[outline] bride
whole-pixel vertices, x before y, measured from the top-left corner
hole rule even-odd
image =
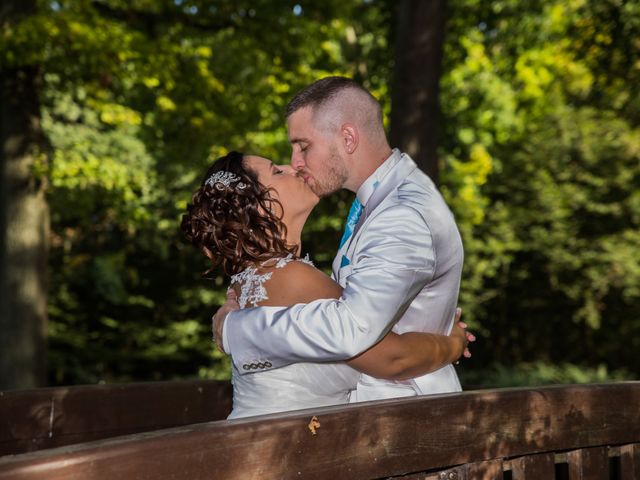
[[[236,295],[241,308],[259,306],[288,306],[324,298],[340,298],[342,288],[301,255],[301,233],[306,220],[319,199],[301,177],[297,176],[292,167],[277,165],[262,157],[232,152],[212,164],[182,219],[181,228],[187,239],[212,261],[208,272],[219,266],[231,279],[230,294]],[[400,335],[390,332],[378,343],[363,353],[343,363],[298,363],[276,369],[258,371],[265,365],[249,364],[242,366],[247,370],[257,370],[252,374],[242,375],[233,367],[233,409],[228,419],[283,411],[348,403],[350,391],[355,388],[360,371],[378,378],[401,380],[426,374],[454,361],[466,352],[468,338],[464,329],[456,324],[450,336],[412,332]]]

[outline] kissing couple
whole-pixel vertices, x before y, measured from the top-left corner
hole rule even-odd
[[[409,156],[389,146],[378,101],[357,82],[345,77],[327,77],[313,83],[294,96],[285,109],[291,150],[291,166],[276,165],[263,157],[232,152],[211,164],[180,225],[186,238],[211,260],[211,270],[220,266],[231,279],[226,302],[212,318],[215,342],[232,358],[233,407],[229,419],[306,408],[399,397],[461,391],[460,383],[452,363],[462,356],[470,356],[467,342],[475,340],[462,323],[457,305],[463,259],[462,241],[453,216],[431,179],[421,171]],[[315,268],[309,258],[302,256],[301,233],[307,219],[320,198],[344,188],[356,193],[333,265],[332,278]]]

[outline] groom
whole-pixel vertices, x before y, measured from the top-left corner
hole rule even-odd
[[[328,77],[309,85],[291,100],[286,111],[289,140],[292,146],[291,163],[317,195],[326,196],[342,188],[356,192],[340,247],[333,263],[333,277],[344,289],[341,299],[320,300],[287,308],[263,307],[234,311],[233,302],[224,304],[213,317],[216,342],[230,355],[240,374],[279,367],[296,362],[338,361],[353,357],[374,345],[391,329],[399,334],[412,331],[448,334],[452,326],[458,295],[463,259],[462,242],[452,214],[432,181],[420,170],[409,156],[389,147],[384,130],[380,105],[372,95],[353,80],[342,77]],[[460,384],[452,364],[430,374],[406,381],[381,380],[362,374],[351,400],[360,401],[425,394],[460,391]]]

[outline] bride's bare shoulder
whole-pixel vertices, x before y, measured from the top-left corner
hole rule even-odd
[[[268,270],[272,273],[270,280],[265,285],[269,298],[260,304],[264,306],[287,306],[299,303],[304,303],[323,298],[339,298],[342,292],[342,288],[327,275],[313,266],[301,261],[291,261],[279,268],[273,267]]]

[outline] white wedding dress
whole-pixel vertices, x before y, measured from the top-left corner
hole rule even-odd
[[[236,367],[232,366],[233,402],[233,409],[228,419],[244,417],[280,412],[348,403],[351,391],[355,389],[360,373],[344,363],[296,363],[276,369],[259,371],[259,365],[245,365],[249,369],[256,369],[255,373],[240,375]],[[265,282],[271,278],[271,273],[259,275],[255,268],[249,268],[231,278],[231,283],[238,283],[242,289],[238,302],[241,308],[256,306],[259,302],[268,298]],[[282,268],[294,258],[290,255],[277,261],[276,268]],[[311,264],[309,259],[296,260]]]

